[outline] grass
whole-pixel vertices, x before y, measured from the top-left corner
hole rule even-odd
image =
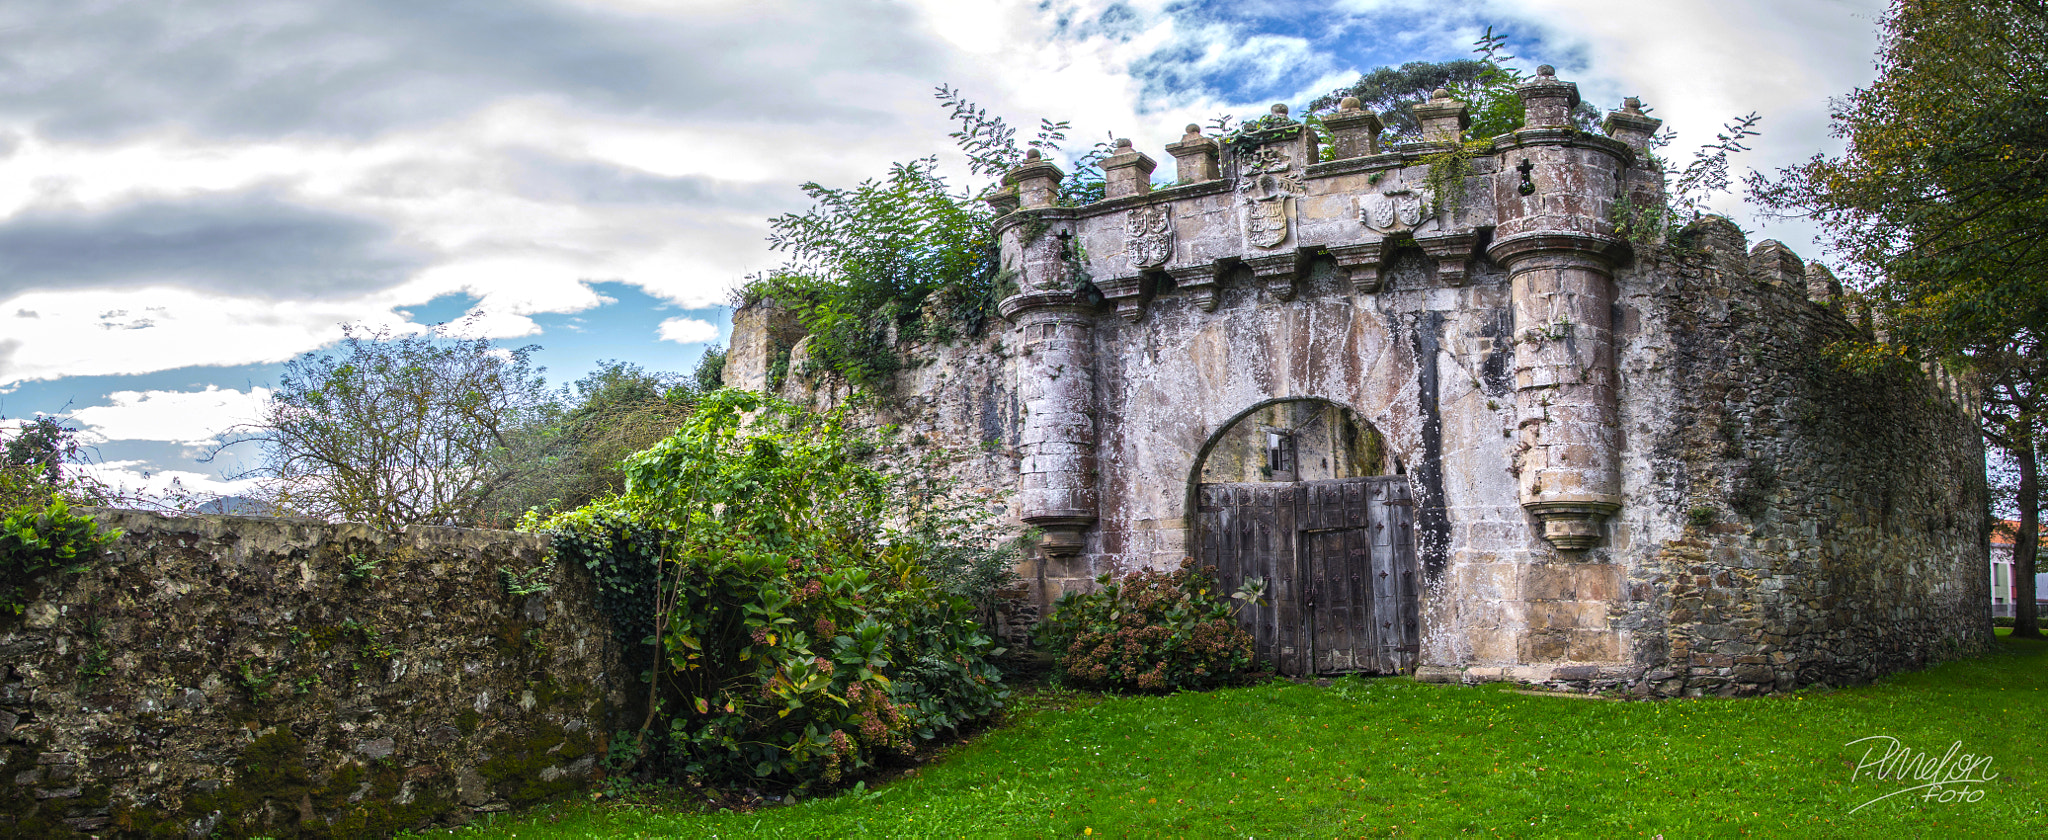
[[[2048,823],[2048,644],[2001,638],[1990,656],[1894,677],[1874,686],[1758,698],[1617,702],[1521,694],[1505,686],[1438,686],[1401,679],[1339,679],[1326,687],[1280,682],[1248,688],[1157,697],[1114,697],[1048,692],[950,756],[882,787],[747,813],[696,813],[683,809],[568,802],[461,830],[465,837],[978,837],[1308,837],[1486,835],[1515,836],[2043,836]],[[1876,734],[1938,756],[1960,741],[1960,751],[1994,758],[1976,801],[1936,802],[1900,794],[1852,812],[1852,808],[1905,786],[1856,769],[1868,745],[1848,742]]]

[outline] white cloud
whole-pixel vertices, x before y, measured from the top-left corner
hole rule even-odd
[[[170,508],[186,507],[218,497],[257,495],[263,481],[257,478],[223,479],[218,476],[189,471],[152,469],[150,464],[142,461],[114,461],[81,467],[84,473],[114,489],[117,495],[137,500],[146,505],[152,502]]]
[[[718,337],[719,331],[716,325],[703,320],[679,317],[665,320],[657,327],[660,340],[684,344],[691,344],[711,341]]]
[[[1824,152],[1840,152],[1840,141],[1828,136],[1829,101],[1873,80],[1877,22],[1885,12],[1885,0],[1813,0],[1791,4],[1774,0],[1671,0],[1648,5],[1628,0],[1494,0],[1489,10],[1534,24],[1555,44],[1583,49],[1588,69],[1576,78],[1586,99],[1611,111],[1625,95],[1641,96],[1678,136],[1666,153],[1682,164],[1731,118],[1754,111],[1760,115],[1762,135],[1749,142],[1753,149],[1732,159],[1735,176],[1753,168],[1767,173]],[[1804,221],[1755,220],[1738,196],[1722,196],[1712,205],[1745,225],[1760,224],[1752,239],[1778,237],[1810,259],[1823,256],[1813,225]]]
[[[157,287],[132,290],[91,290],[71,292],[30,292],[0,303],[0,312],[26,308],[40,313],[37,318],[0,317],[4,332],[19,343],[10,354],[0,355],[0,383],[78,376],[139,373],[191,366],[276,363],[341,337],[340,324],[355,322],[374,324],[404,322],[392,314],[392,304],[367,301],[278,300],[213,296],[187,289]]]
[[[956,185],[967,180],[929,86],[948,81],[1028,133],[1039,115],[1071,120],[1077,150],[1111,132],[1128,138],[1171,170],[1164,146],[1221,111],[1249,116],[1269,102],[1222,102],[1201,86],[1156,102],[1131,68],[1169,46],[1191,56],[1164,66],[1169,73],[1227,75],[1297,89],[1292,102],[1346,80],[1351,59],[1324,39],[1276,35],[1243,24],[1251,16],[1285,14],[1254,3],[1241,16],[1163,0],[908,0],[836,6],[776,2],[726,7],[705,0],[578,0],[585,12],[627,18],[624,29],[578,45],[673,77],[625,78],[581,94],[593,76],[541,77],[583,65],[547,65],[546,55],[494,68],[536,69],[531,86],[462,63],[497,59],[497,46],[412,67],[398,54],[419,44],[352,24],[331,39],[287,26],[334,69],[272,84],[252,68],[228,62],[240,74],[192,90],[222,96],[256,89],[311,104],[296,119],[252,134],[221,129],[181,107],[179,119],[154,121],[160,100],[111,86],[63,112],[106,117],[135,112],[132,130],[66,133],[63,121],[24,120],[16,138],[1,142],[0,227],[51,210],[104,213],[144,203],[253,191],[366,224],[361,247],[387,246],[404,257],[389,277],[357,277],[331,259],[286,260],[262,296],[207,273],[227,273],[231,256],[199,250],[159,276],[77,280],[0,299],[0,382],[280,361],[339,338],[339,323],[406,325],[395,312],[451,293],[477,297],[477,334],[510,339],[535,334],[534,315],[581,312],[603,305],[588,281],[622,281],[688,309],[720,303],[743,275],[781,261],[764,245],[765,217],[804,207],[795,184],[810,180],[841,188],[881,174],[889,162],[938,153]],[[1583,57],[1577,80],[1591,102],[1612,108],[1623,94],[1642,95],[1679,132],[1681,158],[1727,118],[1757,109],[1765,117],[1756,151],[1736,160],[1737,170],[1783,166],[1826,148],[1826,99],[1867,80],[1883,0],[1492,0],[1476,11],[1406,0],[1358,0],[1330,5],[1366,18],[1400,22],[1371,36],[1384,45],[1449,46],[1462,55],[1470,20],[1492,20],[1527,32],[1533,26],[1556,55]],[[735,108],[721,95],[698,99],[692,64],[626,36],[644,31],[717,31],[736,51],[706,72],[739,74],[737,95],[770,96],[775,107]],[[335,128],[340,109],[380,103],[404,112],[371,128]],[[363,98],[343,83],[351,79],[417,91],[436,107],[406,108],[392,96]],[[392,51],[395,80],[347,75],[352,65]],[[670,321],[663,341],[710,341],[704,321]],[[1797,224],[1760,232],[1817,252]],[[506,78],[457,97],[449,79]],[[241,53],[202,39],[177,54]],[[230,4],[211,13],[232,24],[245,12]],[[291,66],[297,46],[262,54]],[[251,104],[245,119],[287,112]],[[250,23],[256,32],[282,31],[277,21]]]
[[[258,386],[247,392],[210,386],[202,391],[115,391],[107,396],[108,404],[91,406],[72,412],[71,419],[82,426],[81,439],[94,444],[118,440],[164,441],[190,446],[217,444],[228,428],[257,421],[272,391]]]

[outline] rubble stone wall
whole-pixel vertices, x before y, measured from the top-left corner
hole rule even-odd
[[[82,573],[47,583],[23,613],[0,622],[0,830],[10,836],[373,836],[431,824],[452,824],[566,793],[587,784],[604,751],[609,714],[626,701],[609,624],[594,609],[590,582],[579,570],[544,569],[545,539],[505,532],[415,526],[397,534],[306,520],[213,516],[173,517],[106,509],[95,518],[126,534]],[[500,581],[500,567],[549,590],[517,597]]]
[[[1623,399],[1639,442],[1631,449],[1642,478],[1629,500],[1655,552],[1633,564],[1627,583],[1630,602],[1649,605],[1636,616],[1635,657],[1656,694],[1726,694],[1858,682],[1981,649],[1989,640],[1983,454],[1968,393],[1938,370],[1852,373],[1828,357],[1829,343],[1871,335],[1844,310],[1839,288],[1819,265],[1804,267],[1777,243],[1767,242],[1748,252],[1733,225],[1714,219],[1693,229],[1695,248],[1650,252],[1638,271],[1669,279],[1640,287],[1628,302],[1647,324],[1638,332],[1631,380],[1644,399]]]

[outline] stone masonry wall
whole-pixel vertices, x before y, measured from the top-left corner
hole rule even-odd
[[[559,570],[538,573],[550,591],[516,598],[500,582],[499,567],[524,574],[544,563],[545,539],[512,533],[424,527],[397,533],[303,520],[208,516],[179,518],[109,509],[96,518],[127,533],[84,573],[48,585],[22,614],[0,625],[0,834],[11,836],[373,836],[430,824],[453,824],[574,790],[588,781],[603,751],[608,714],[625,701],[608,624],[594,610],[588,577]]]
[[[1690,229],[1688,247],[1642,251],[1635,271],[1668,279],[1634,287],[1625,308],[1642,322],[1632,348],[1623,427],[1645,438],[1631,448],[1633,472],[1655,480],[1636,484],[1627,503],[1647,554],[1632,564],[1614,613],[1629,630],[1642,671],[1636,690],[1663,695],[1744,694],[1822,684],[1850,684],[1982,649],[1987,644],[1983,452],[1966,395],[1938,371],[1887,375],[1850,373],[1826,357],[1825,345],[1857,335],[1833,278],[1771,241],[1746,254],[1742,234],[1724,220],[1711,219]],[[1581,676],[1568,670],[1552,676],[1562,683]]]
[[[1836,282],[1771,242],[1751,254],[1737,229],[1711,219],[1675,247],[1645,247],[1617,273],[1618,434],[1625,501],[1602,546],[1566,563],[1544,547],[1513,506],[1506,374],[1512,357],[1500,270],[1481,258],[1463,288],[1443,289],[1413,250],[1391,259],[1378,294],[1355,304],[1323,264],[1312,266],[1295,301],[1275,307],[1249,277],[1228,277],[1211,289],[1218,311],[1204,314],[1179,289],[1158,290],[1135,326],[1104,307],[1097,315],[1103,434],[1102,519],[1078,558],[1027,558],[1011,636],[1021,636],[1043,604],[1107,571],[1170,566],[1185,554],[1183,495],[1204,440],[1241,409],[1267,399],[1314,395],[1355,407],[1411,472],[1437,467],[1417,475],[1416,495],[1447,522],[1439,551],[1447,567],[1423,594],[1426,678],[1499,679],[1662,695],[1733,694],[1856,682],[1979,648],[1985,640],[1981,454],[1967,397],[1939,373],[1874,378],[1843,373],[1823,358],[1823,345],[1854,333]],[[909,349],[920,360],[870,412],[919,440],[971,455],[950,467],[970,490],[999,493],[1016,485],[1015,329],[996,328],[976,343]],[[783,396],[822,405],[844,397],[839,386],[811,387],[792,377]]]
[[[1418,106],[1425,141],[1377,147],[1378,122],[1352,102],[1324,118],[1325,139],[1281,108],[1220,142],[1191,127],[1172,153],[1181,183],[1150,190],[1151,159],[1124,142],[1105,163],[1105,198],[1079,207],[1057,204],[1058,166],[1028,155],[991,195],[1004,270],[1018,285],[999,307],[1011,324],[970,347],[911,349],[932,364],[907,371],[873,409],[878,422],[901,422],[934,442],[977,440],[1004,450],[959,468],[981,488],[1017,491],[1012,513],[1048,534],[1024,574],[1039,605],[1106,572],[1168,567],[1199,548],[1205,513],[1194,506],[1206,459],[1233,429],[1288,401],[1340,409],[1375,431],[1392,473],[1409,481],[1419,582],[1417,678],[1515,681],[1666,694],[1734,694],[1860,680],[1982,647],[1987,638],[1982,457],[1969,395],[1937,369],[1863,376],[1826,360],[1827,344],[1855,333],[1838,281],[1773,241],[1751,250],[1730,222],[1708,219],[1669,245],[1630,242],[1616,226],[1620,195],[1639,207],[1661,204],[1663,177],[1646,156],[1659,122],[1625,99],[1597,137],[1568,124],[1578,89],[1542,67],[1518,89],[1527,119],[1463,164],[1443,156],[1466,126],[1465,105],[1445,95]],[[843,388],[783,384],[813,402],[845,399]],[[1269,531],[1279,557],[1306,532]],[[972,395],[1007,394],[1007,408],[978,410]],[[765,369],[765,362],[734,360],[729,371]]]

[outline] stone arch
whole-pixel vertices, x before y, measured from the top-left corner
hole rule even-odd
[[[1208,434],[1187,475],[1186,526],[1190,551],[1202,564],[1216,566],[1219,583],[1228,589],[1253,580],[1266,581],[1266,602],[1239,613],[1259,655],[1284,673],[1403,672],[1414,668],[1419,626],[1419,582],[1415,567],[1412,492],[1399,458],[1389,451],[1384,435],[1349,406],[1327,398],[1294,396],[1265,399],[1239,412]]]
[[[1386,459],[1386,474],[1406,474],[1407,462],[1396,452],[1392,439],[1368,420],[1365,413],[1342,401],[1325,397],[1296,395],[1275,397],[1262,400],[1232,415],[1209,432],[1193,458],[1186,480],[1183,511],[1191,552],[1197,544],[1196,499],[1205,469],[1212,454],[1244,421],[1272,407],[1283,404],[1322,404],[1336,409],[1377,438]]]

